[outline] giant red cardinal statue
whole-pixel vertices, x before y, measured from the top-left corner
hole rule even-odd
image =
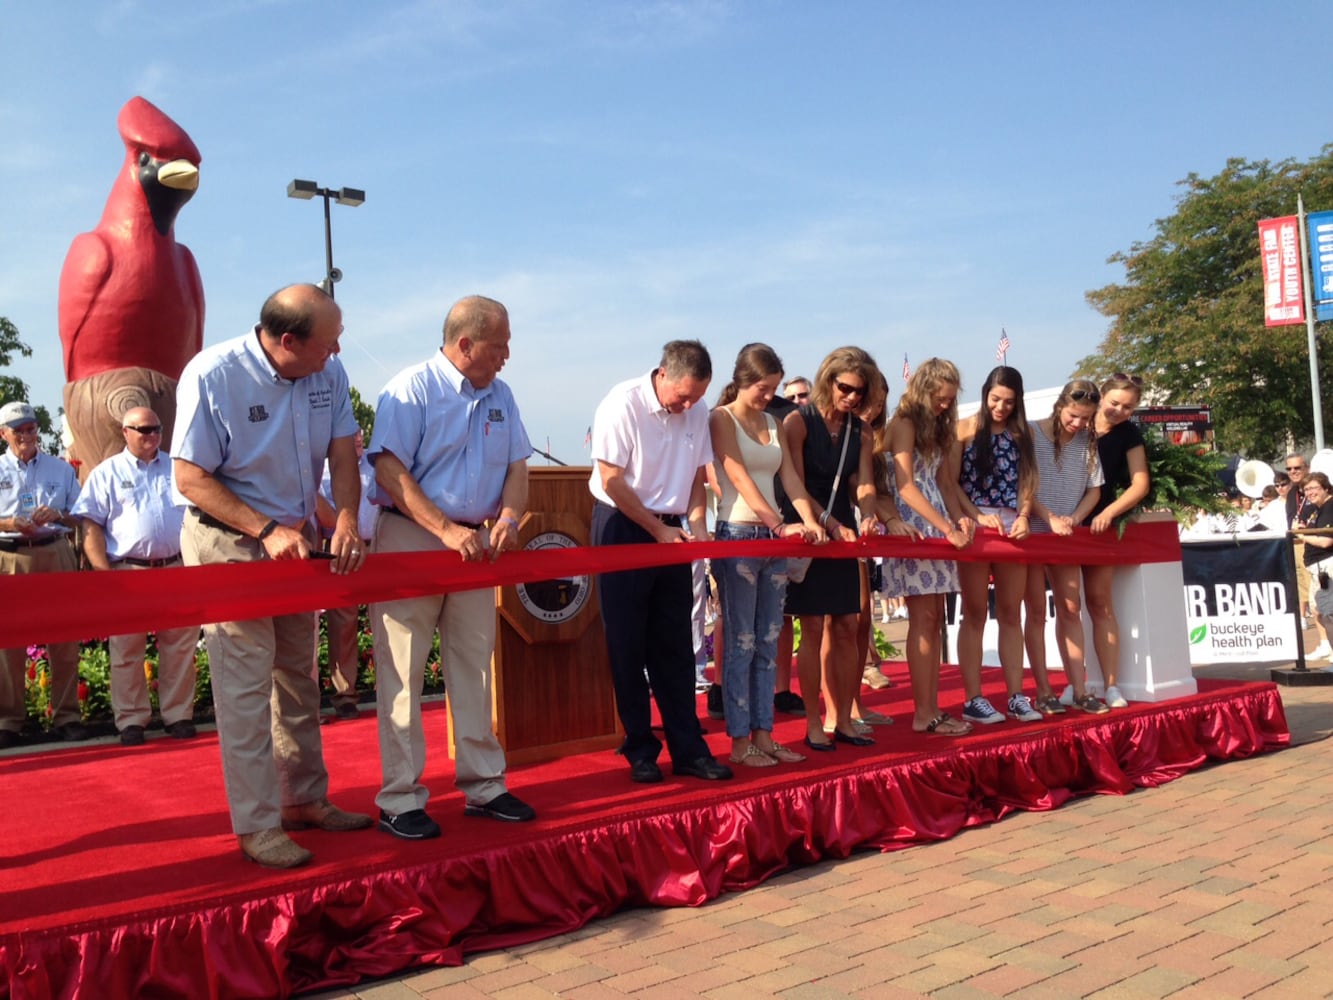
[[[59,287],[59,324],[67,382],[64,392],[66,416],[73,439],[69,457],[76,460],[83,480],[96,464],[124,448],[120,417],[132,407],[150,406],[164,422],[163,447],[169,447],[175,412],[175,385],[185,363],[203,347],[204,299],[198,268],[189,249],[175,241],[175,216],[198,188],[200,152],[185,131],[150,102],[135,96],[122,107],[117,122],[127,153],[96,229],[75,238],[65,260]]]

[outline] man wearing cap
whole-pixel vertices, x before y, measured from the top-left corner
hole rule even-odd
[[[181,565],[180,544],[183,511],[173,503],[171,492],[171,457],[160,448],[163,423],[153,409],[137,406],[124,414],[120,425],[126,448],[94,467],[72,511],[83,523],[85,556],[94,571],[129,571]],[[193,721],[196,672],[195,655],[199,631],[198,625],[156,630],[159,707],[165,731],[174,738],[185,739],[197,734]],[[112,709],[122,745],[142,745],[152,712],[144,668],[146,640],[145,634],[112,635],[108,641],[111,667],[110,686]]]
[[[173,459],[175,486],[187,509],[181,539],[185,565],[305,559],[318,549],[315,526],[316,494],[325,458],[331,464],[337,523],[329,548],[333,573],[359,570],[363,560],[356,520],[360,493],[353,439],[357,426],[351,407],[347,375],[337,359],[342,313],[329,295],[312,284],[281,288],[264,303],[258,325],[247,334],[204,350],[188,363],[179,381]],[[204,626],[231,823],[245,857],[267,867],[290,868],[308,863],[313,854],[287,837],[286,830],[346,831],[370,826],[370,816],[345,812],[330,803],[319,725],[320,693],[314,671],[315,615],[309,612]]]
[[[69,512],[80,493],[76,472],[67,462],[39,450],[37,416],[27,402],[15,401],[0,407],[0,437],[8,447],[0,457],[0,575],[76,571],[77,564],[69,536],[78,522]],[[49,643],[45,648],[51,676],[49,694],[54,731],[67,741],[85,740],[90,733],[82,723],[78,699],[78,642]],[[19,744],[26,715],[24,677],[26,665],[25,648],[0,650],[0,749]],[[21,613],[17,608],[7,613]]]

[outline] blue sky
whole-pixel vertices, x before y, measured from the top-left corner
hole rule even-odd
[[[1078,4],[835,2],[299,2],[231,0],[195,5],[123,2],[7,4],[0,41],[0,182],[0,307],[36,352],[16,366],[38,402],[57,407],[63,382],[55,311],[60,267],[73,236],[95,227],[124,152],[114,125],[121,104],[141,94],[189,131],[203,155],[200,190],[178,217],[175,235],[197,255],[207,296],[207,344],[244,333],[272,289],[324,273],[321,205],[285,197],[292,177],[366,190],[363,207],[333,206],[334,261],[347,275],[336,291],[346,316],[342,358],[362,395],[373,399],[391,374],[436,349],[447,306],[474,291],[509,305],[514,353],[506,369],[534,443],[573,464],[587,461],[582,440],[596,403],[612,383],[649,370],[666,339],[697,336],[711,348],[719,391],[742,344],[759,339],[775,346],[791,374],[811,374],[826,351],[851,342],[872,351],[900,392],[902,361],[947,356],[964,371],[963,400],[977,396],[1003,326],[1030,388],[1061,383],[1102,338],[1107,322],[1084,303],[1084,292],[1123,277],[1105,258],[1151,236],[1153,220],[1171,213],[1182,177],[1215,174],[1228,159],[1309,159],[1330,138],[1322,95],[1333,93],[1333,69],[1312,42],[1333,34],[1333,5],[1317,0],[1257,6],[1228,0]],[[1287,98],[1279,90],[1283,71],[1300,86]]]

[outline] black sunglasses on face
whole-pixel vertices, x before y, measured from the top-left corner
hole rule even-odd
[[[835,380],[834,384],[838,391],[845,395],[864,395],[865,391],[865,386],[851,386],[840,381]]]
[[[136,431],[138,433],[146,436],[159,433],[163,430],[161,425],[149,425],[143,426],[125,425],[125,429]]]

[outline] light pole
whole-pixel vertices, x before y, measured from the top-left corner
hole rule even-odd
[[[346,187],[335,189],[321,187],[311,180],[293,179],[287,186],[288,197],[304,200],[309,200],[318,195],[323,198],[326,258],[326,277],[321,283],[330,297],[334,298],[334,285],[342,279],[342,271],[333,266],[332,247],[330,201],[335,201],[339,204],[354,207],[364,204],[365,194],[363,190]]]

